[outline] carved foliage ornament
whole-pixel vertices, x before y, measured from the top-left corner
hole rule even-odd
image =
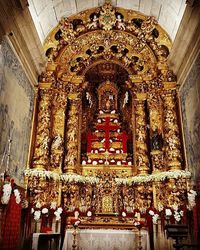
[[[113,61],[127,69],[127,71],[133,74],[140,76],[144,76],[148,79],[152,79],[156,74],[156,65],[157,61],[153,53],[149,47],[145,46],[142,51],[138,51],[137,46],[137,38],[130,34],[122,33],[118,31],[107,32],[105,31],[101,32],[93,31],[93,33],[84,35],[73,44],[66,47],[57,59],[63,65],[63,69],[70,74],[83,74],[95,61],[100,60]],[[70,66],[66,69],[66,65]]]
[[[111,30],[114,25],[115,25],[116,21],[115,13],[114,9],[110,3],[106,3],[102,6],[102,10],[100,11],[100,15],[99,19],[100,27],[102,27],[103,30]]]
[[[84,11],[74,16],[66,18],[62,18],[58,26],[55,28],[47,39],[44,46],[46,50],[46,54],[50,61],[62,61],[62,64],[68,64],[71,60],[71,66],[78,67],[75,71],[80,71],[81,64],[90,64],[89,60],[93,59],[98,54],[102,54],[104,58],[108,60],[112,58],[108,55],[114,54],[116,58],[118,55],[118,60],[123,59],[125,64],[131,64],[132,59],[129,56],[131,51],[130,48],[126,48],[120,49],[122,41],[126,41],[125,43],[130,45],[134,50],[139,52],[150,46],[151,53],[155,55],[157,60],[161,61],[165,61],[169,53],[171,46],[171,41],[167,35],[157,23],[154,17],[146,17],[136,12],[113,7],[110,3],[106,2],[102,7]],[[97,44],[99,40],[98,33],[107,34],[108,38]],[[62,60],[64,52],[65,58],[69,58],[69,61]],[[74,58],[75,54],[80,54],[79,58]],[[149,59],[140,58],[138,58],[147,62]],[[108,36],[114,34],[113,43],[111,37]],[[154,64],[154,59],[148,64]],[[138,65],[141,71],[142,65]],[[84,38],[87,34],[89,39]],[[146,50],[143,54],[148,54]],[[122,40],[120,43],[120,36],[121,36]],[[116,30],[119,32],[117,36]],[[125,35],[122,35],[125,31]],[[91,43],[93,41],[93,46]]]

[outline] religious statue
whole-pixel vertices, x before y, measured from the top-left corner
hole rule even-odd
[[[53,140],[51,146],[51,150],[59,150],[63,148],[63,137],[62,139],[61,135],[56,135]]]
[[[110,92],[106,92],[104,95],[105,100],[104,98],[103,101],[103,107],[104,111],[109,112],[112,110],[113,110],[114,106],[113,108],[114,102],[114,97]]]
[[[76,138],[76,133],[74,128],[70,127],[68,131],[68,141],[73,142],[75,142]]]
[[[151,141],[151,149],[154,150],[161,150],[163,145],[163,140],[162,135],[159,131],[159,129],[156,130],[152,132]]]
[[[97,14],[94,14],[93,19],[92,17],[92,22],[87,25],[88,29],[97,29],[98,27],[98,19]]]
[[[67,159],[68,165],[73,166],[75,165],[76,156],[75,158],[74,154],[68,154]]]
[[[120,30],[125,30],[125,25],[122,18],[121,14],[117,14],[116,21],[116,28]]]

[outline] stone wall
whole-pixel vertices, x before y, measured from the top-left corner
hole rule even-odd
[[[183,126],[185,139],[187,160],[189,168],[193,174],[193,179],[200,179],[200,52],[192,66],[190,71],[180,91],[181,103],[182,108]]]
[[[10,136],[12,140],[10,150],[9,171],[11,176],[15,177],[16,182],[22,185],[24,181],[23,176],[23,171],[25,168],[27,161],[29,146],[31,127],[33,113],[34,97],[34,91],[20,63],[6,38],[2,42],[1,46],[0,61],[0,173],[4,172],[6,168],[8,156],[8,150],[9,145],[8,141]],[[3,155],[5,156],[3,159]]]

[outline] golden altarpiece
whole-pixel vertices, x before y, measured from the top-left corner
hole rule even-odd
[[[53,202],[62,206],[69,215],[77,209],[83,214],[90,210],[96,217],[88,223],[118,223],[118,216],[123,210],[130,214],[138,209],[142,212],[151,207],[161,210],[166,207],[186,205],[187,199],[186,194],[188,181],[190,174],[186,168],[178,97],[177,92],[176,78],[173,73],[168,67],[167,60],[171,47],[170,38],[158,24],[154,17],[145,16],[135,11],[114,7],[107,1],[102,7],[86,10],[74,16],[61,19],[60,23],[50,34],[46,40],[44,46],[48,60],[46,71],[40,76],[36,99],[34,123],[32,137],[29,164],[25,174],[27,183],[27,194],[32,204],[40,203],[49,206]],[[107,214],[111,215],[110,219],[104,220]]]

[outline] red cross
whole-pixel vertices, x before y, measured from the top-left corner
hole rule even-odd
[[[97,137],[93,132],[93,135],[90,129],[87,133],[87,152],[91,152],[91,145],[93,140],[97,139]]]
[[[123,148],[123,153],[126,153],[127,151],[127,141],[129,137],[128,136],[126,131],[123,131],[121,135],[120,133],[117,137],[117,140],[118,138],[121,142],[122,140]]]
[[[96,129],[104,130],[105,132],[105,149],[107,150],[109,149],[109,145],[110,131],[114,130],[119,128],[119,125],[110,125],[110,119],[111,118],[107,117],[105,119],[104,125],[102,124],[103,125],[99,125],[95,126],[98,128]]]

